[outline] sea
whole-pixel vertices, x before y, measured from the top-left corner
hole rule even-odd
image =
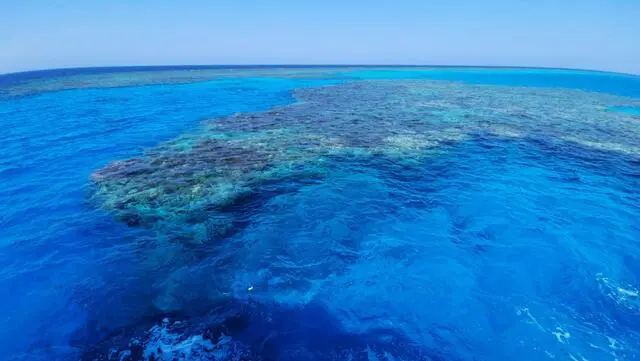
[[[116,360],[120,361],[255,360],[616,361],[640,359],[640,76],[583,70],[492,67],[318,66],[174,66],[65,69],[0,75],[0,360]]]

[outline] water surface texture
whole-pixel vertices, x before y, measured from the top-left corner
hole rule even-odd
[[[506,68],[248,67],[179,67],[65,70],[0,76],[1,159],[0,164],[0,323],[0,358],[8,360],[635,360],[640,357],[640,120],[640,77],[584,71]]]

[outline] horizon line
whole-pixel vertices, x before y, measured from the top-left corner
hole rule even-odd
[[[69,75],[82,75],[81,71],[100,70],[105,74],[123,72],[164,70],[212,69],[229,69],[240,68],[247,69],[270,68],[274,69],[279,68],[339,68],[343,67],[368,68],[467,68],[518,69],[543,70],[558,70],[580,72],[590,72],[626,76],[639,77],[640,73],[629,73],[617,71],[595,69],[545,66],[491,65],[449,64],[328,64],[293,64],[175,64],[153,65],[110,65],[88,66],[75,66],[27,70],[14,72],[0,73],[0,78],[11,77],[30,74],[35,75],[43,73],[53,72],[64,73],[56,75],[62,76]],[[67,71],[81,72],[77,74],[63,74]]]

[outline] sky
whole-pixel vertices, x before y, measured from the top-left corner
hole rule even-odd
[[[605,70],[640,74],[640,0],[474,0],[316,0],[227,0],[154,0],[0,0],[0,73],[64,67],[135,65],[214,64],[411,64],[545,66]]]

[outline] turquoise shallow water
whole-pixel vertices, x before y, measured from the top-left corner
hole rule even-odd
[[[58,78],[55,73],[2,81],[0,116],[5,127],[0,168],[0,226],[1,357],[10,360],[266,359],[297,360],[391,359],[402,360],[633,360],[638,358],[640,311],[640,130],[634,110],[640,103],[640,78],[626,75],[558,70],[508,69],[244,68],[232,72],[217,68],[186,76],[183,69],[106,73],[88,70]]]
[[[640,107],[613,107],[609,110],[623,112],[628,114],[640,116]]]

